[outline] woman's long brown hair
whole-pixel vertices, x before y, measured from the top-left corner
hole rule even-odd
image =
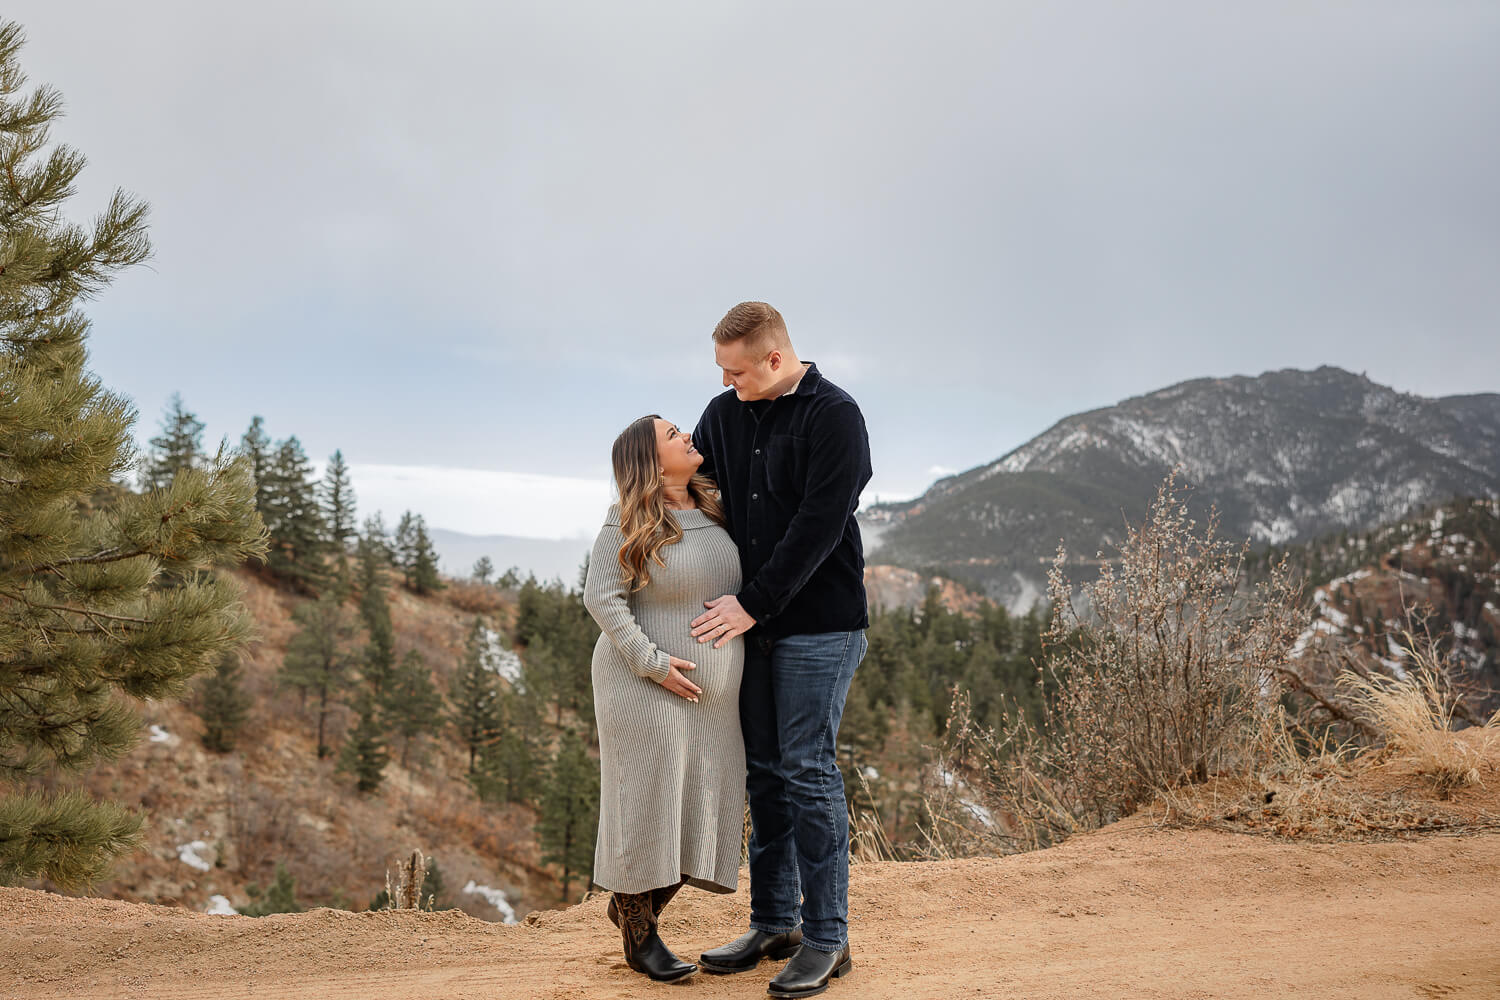
[[[655,422],[660,416],[651,414],[633,421],[616,439],[612,448],[612,462],[620,500],[621,529],[624,537],[618,556],[627,592],[633,593],[649,585],[651,561],[664,568],[665,562],[660,553],[664,547],[682,539],[683,533],[675,518],[668,516],[658,454]],[[694,474],[686,487],[699,509],[717,524],[726,526],[716,484],[706,476]]]

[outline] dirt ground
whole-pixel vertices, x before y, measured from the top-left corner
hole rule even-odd
[[[1499,998],[1500,834],[1441,836],[1385,843],[1307,844],[1213,831],[1164,830],[1139,817],[1042,852],[996,859],[856,865],[851,873],[851,937],[855,969],[825,994],[833,998],[1267,998]],[[353,913],[325,909],[256,919],[97,899],[78,899],[20,889],[0,889],[0,998],[360,998],[364,1000],[533,998],[758,997],[778,964],[728,978],[701,974],[673,987],[650,983],[624,965],[601,898],[509,928],[457,913]],[[743,875],[739,894],[719,897],[687,889],[663,916],[663,937],[684,958],[729,940],[745,928],[748,899]]]

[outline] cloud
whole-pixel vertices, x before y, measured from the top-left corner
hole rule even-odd
[[[429,526],[476,535],[502,534],[520,537],[561,539],[595,535],[611,500],[610,484],[606,481],[491,470],[412,465],[350,464],[350,474],[360,520],[379,509],[388,529],[394,529],[403,510],[421,514]],[[316,471],[320,479],[324,469],[320,466]]]

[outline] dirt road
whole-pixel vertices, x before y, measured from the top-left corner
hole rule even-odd
[[[1396,998],[1499,998],[1500,833],[1374,844],[1290,844],[1241,835],[1160,830],[1134,819],[1033,855],[956,862],[856,865],[851,878],[851,933],[856,969],[825,995],[850,1000],[925,998]],[[0,888],[0,998],[305,998],[309,1000],[490,1000],[496,998],[760,997],[776,965],[733,977],[698,976],[670,988],[650,983],[624,966],[601,899],[541,916],[533,926],[495,926],[458,914],[372,914],[325,910],[260,918],[211,916],[169,908]],[[748,910],[743,876],[739,895],[721,898],[688,889],[663,917],[663,936],[684,958],[728,940],[743,930]]]

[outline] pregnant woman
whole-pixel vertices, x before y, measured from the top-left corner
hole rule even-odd
[[[592,551],[583,600],[602,631],[593,653],[592,674],[600,746],[601,799],[593,882],[614,893],[607,912],[621,929],[627,965],[659,982],[678,981],[698,970],[672,953],[657,935],[657,920],[664,906],[685,883],[717,893],[732,893],[737,886],[745,800],[745,759],[737,704],[744,656],[739,637],[718,648],[694,641],[690,622],[703,612],[704,602],[738,590],[742,577],[737,549],[726,530],[714,483],[695,472],[703,461],[688,436],[657,415],[634,420],[616,440],[611,454],[620,503],[611,507]]]

